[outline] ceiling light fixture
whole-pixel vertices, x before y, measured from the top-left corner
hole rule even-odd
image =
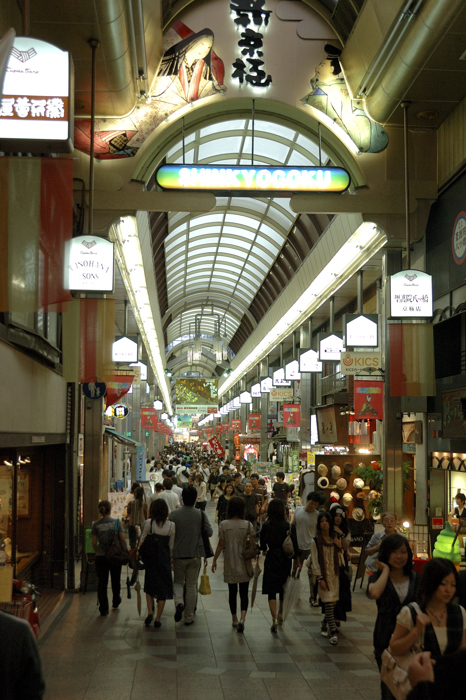
[[[116,258],[134,314],[141,335],[153,370],[162,394],[167,410],[172,410],[169,384],[164,372],[163,350],[159,344],[149,297],[136,219],[132,216],[120,217],[119,222],[113,225],[110,230],[110,238],[115,244]]]
[[[218,396],[222,396],[275,347],[310,316],[331,296],[357,272],[367,261],[371,259],[386,242],[386,234],[372,222],[364,222],[358,228],[311,283],[305,291],[249,354],[232,372],[219,389]]]

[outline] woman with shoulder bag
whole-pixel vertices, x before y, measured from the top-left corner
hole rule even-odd
[[[234,496],[228,501],[227,518],[221,522],[219,528],[219,540],[212,564],[212,572],[215,573],[217,565],[217,560],[224,548],[224,581],[228,584],[229,592],[229,604],[232,617],[232,626],[240,633],[244,633],[245,620],[248,607],[248,593],[249,582],[253,575],[251,559],[245,559],[243,555],[244,542],[247,535],[254,537],[254,529],[250,522],[245,519],[245,504],[242,498]],[[240,597],[241,616],[239,622],[237,615],[237,603],[238,585]]]
[[[97,521],[93,521],[91,534],[93,547],[96,553],[95,562],[96,572],[98,580],[98,595],[99,609],[101,616],[106,616],[109,611],[109,604],[107,594],[108,577],[110,573],[113,599],[112,604],[113,608],[117,608],[121,602],[121,577],[122,563],[108,561],[106,554],[108,549],[112,545],[116,532],[121,541],[126,547],[126,541],[120,520],[116,519],[110,517],[111,509],[111,503],[107,500],[102,500],[99,504],[99,511],[102,517]]]
[[[403,607],[397,617],[395,629],[390,641],[390,651],[395,657],[405,655],[419,642],[419,638],[423,635],[422,645],[424,650],[431,652],[431,656],[435,660],[466,647],[466,612],[462,606],[452,602],[456,593],[457,583],[457,572],[452,562],[445,559],[438,558],[430,560],[425,566],[420,579],[417,597],[420,611],[415,617],[415,623],[409,606]]]
[[[407,539],[399,533],[386,536],[382,540],[378,555],[378,563],[379,572],[370,575],[368,590],[369,596],[376,600],[377,606],[377,615],[373,638],[375,659],[380,671],[382,663],[382,653],[389,645],[391,637],[396,625],[396,618],[402,607],[414,602],[419,581],[419,575],[413,571],[413,554]],[[393,696],[386,684],[381,681],[381,700],[393,700]]]
[[[323,512],[318,514],[316,536],[311,543],[311,550],[312,572],[319,585],[319,596],[322,601],[325,615],[321,625],[321,636],[326,637],[330,635],[329,641],[331,645],[338,645],[337,628],[334,615],[335,604],[339,598],[339,580],[340,568],[339,559],[342,548],[341,542],[334,532],[334,527],[331,513]]]
[[[262,593],[268,595],[269,608],[272,616],[271,632],[276,633],[278,625],[283,623],[282,613],[283,609],[284,587],[291,570],[292,560],[285,552],[283,546],[290,530],[290,525],[286,516],[286,504],[284,500],[274,497],[269,503],[267,513],[267,519],[260,532],[260,547],[265,557]],[[277,594],[279,598],[279,610],[277,615]],[[297,543],[293,542],[296,553],[297,551]]]
[[[149,539],[146,545],[147,555],[143,557],[145,572],[144,591],[146,595],[148,614],[145,620],[145,626],[149,627],[153,619],[154,605],[154,598],[157,599],[157,611],[153,626],[158,628],[162,625],[160,619],[164,609],[165,601],[173,599],[173,584],[171,563],[175,536],[175,523],[169,520],[169,512],[167,502],[160,498],[152,501],[150,508],[150,518],[144,524],[139,545],[139,551],[144,552],[143,544],[147,537],[151,539],[149,548]]]
[[[342,550],[339,556],[340,567],[339,582],[339,599],[335,605],[334,615],[338,629],[340,626],[340,621],[347,621],[347,613],[352,611],[351,580],[351,563],[349,557],[349,545],[351,538],[345,512],[342,507],[336,507],[331,511],[333,518],[335,535],[340,539],[342,546]]]
[[[131,550],[137,546],[138,533],[137,527],[141,528],[148,516],[148,507],[145,498],[144,487],[137,487],[134,493],[134,499],[128,503],[127,510],[127,514],[129,521],[128,531],[130,546]]]

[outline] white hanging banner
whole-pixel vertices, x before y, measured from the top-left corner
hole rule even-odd
[[[432,277],[423,271],[415,270],[404,270],[395,274],[390,277],[390,318],[431,318],[433,314],[433,300]]]

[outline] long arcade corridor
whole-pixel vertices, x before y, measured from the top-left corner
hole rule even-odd
[[[267,597],[261,594],[262,575],[253,609],[248,611],[244,635],[238,634],[231,626],[227,586],[223,581],[223,565],[221,557],[216,575],[209,572],[212,595],[199,597],[195,625],[188,627],[173,621],[174,601],[167,602],[160,629],[144,628],[145,596],[142,592],[142,614],[138,616],[134,588],[131,600],[126,598],[126,568],[122,572],[122,604],[106,617],[99,616],[95,592],[69,596],[39,643],[47,687],[45,700],[99,700],[103,697],[115,700],[186,700],[232,700],[250,698],[257,700],[278,700],[284,697],[297,697],[301,700],[321,700],[336,692],[347,700],[376,700],[380,691],[379,675],[372,655],[372,632],[375,620],[375,603],[365,596],[365,586],[361,591],[358,580],[353,597],[353,610],[342,625],[338,646],[333,647],[320,634],[321,609],[309,607],[307,576],[303,576],[301,601],[276,635],[271,633]],[[210,521],[214,522],[214,506],[209,500],[207,510]],[[212,545],[216,542],[217,528],[215,524]]]

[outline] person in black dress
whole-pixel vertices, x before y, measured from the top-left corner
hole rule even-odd
[[[282,618],[284,591],[284,586],[291,571],[292,561],[285,553],[283,549],[283,543],[292,527],[286,518],[286,503],[283,499],[273,498],[268,505],[267,518],[260,532],[260,547],[265,558],[262,593],[268,595],[269,606],[272,617],[271,631],[276,633],[278,624],[282,624]],[[276,598],[279,594],[279,610],[277,616],[277,607]],[[296,541],[294,542],[295,554],[298,550]]]

